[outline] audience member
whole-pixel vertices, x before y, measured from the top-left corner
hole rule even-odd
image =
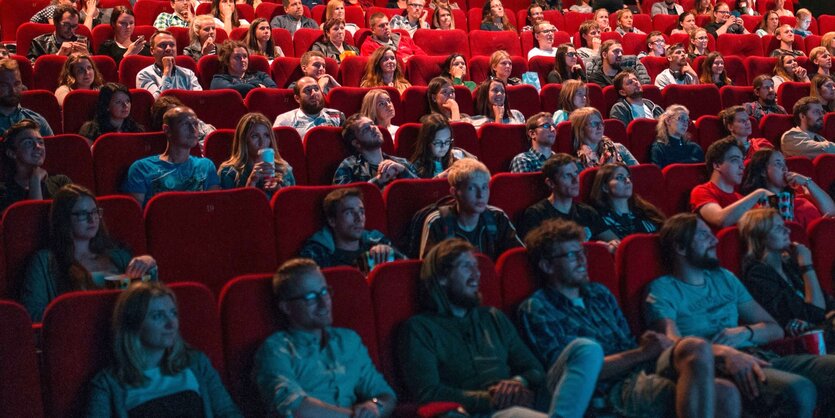
[[[691,67],[688,61],[689,57],[683,44],[675,44],[666,48],[666,57],[669,63],[669,67],[656,76],[655,82],[655,86],[662,90],[669,85],[689,85],[698,83],[699,77],[695,70]]]
[[[749,4],[749,0],[738,0],[735,8],[733,12],[740,14],[738,15],[743,15],[754,16],[760,14],[754,9],[753,4]],[[757,0],[753,0],[750,2],[752,3]]]
[[[5,58],[9,58],[10,54],[8,47],[5,45],[0,45],[0,60],[4,59]]]
[[[525,117],[520,111],[509,108],[506,103],[507,98],[506,85],[500,78],[487,79],[479,85],[475,92],[474,109],[474,115],[471,116],[470,122],[477,128],[487,123],[516,124],[525,124]]]
[[[402,29],[409,33],[412,38],[418,29],[430,29],[429,23],[426,20],[429,11],[425,7],[425,0],[408,0],[406,10],[401,14],[391,17],[390,24],[391,29]]]
[[[303,5],[301,0],[282,0],[283,8],[286,14],[274,16],[270,22],[271,28],[279,28],[287,30],[291,36],[294,35],[295,31],[302,28],[318,29],[318,24],[312,19],[303,15]]]
[[[798,63],[796,58],[793,54],[785,53],[777,56],[777,61],[774,70],[774,74],[772,78],[775,90],[778,90],[780,84],[787,81],[800,82],[810,82],[806,69]]]
[[[664,1],[657,2],[653,4],[650,13],[652,17],[654,17],[659,14],[670,15],[674,15],[681,16],[684,12],[684,8],[678,4],[676,0],[662,0]]]
[[[359,87],[382,87],[386,86],[396,88],[401,94],[411,85],[405,78],[399,62],[396,56],[396,49],[390,46],[382,46],[373,52],[369,58],[366,65],[365,71]],[[420,0],[408,0],[411,1],[422,1]]]
[[[462,55],[458,53],[453,53],[448,56],[441,66],[441,72],[440,76],[445,77],[452,80],[453,85],[465,85],[470,91],[474,91],[477,86],[475,82],[468,80],[464,80],[467,76],[467,67],[466,58]]]
[[[643,93],[641,84],[633,70],[624,70],[615,76],[613,86],[619,97],[618,101],[613,105],[610,111],[610,117],[622,121],[624,126],[628,126],[632,120],[642,118],[657,119],[664,111],[664,109],[650,100],[643,98]]]
[[[275,81],[267,74],[262,71],[250,71],[248,66],[249,62],[249,50],[243,42],[232,40],[227,40],[219,47],[219,61],[220,65],[217,73],[214,74],[211,82],[210,89],[214,90],[219,89],[232,89],[240,93],[242,97],[246,97],[247,93],[256,88],[273,88],[277,87]]]
[[[578,52],[574,48],[572,44],[563,44],[556,48],[555,61],[554,69],[547,74],[547,83],[561,84],[569,80],[579,80],[584,82],[588,80],[585,71],[580,63]]]
[[[590,5],[590,0],[575,0],[575,4],[569,7],[569,11],[580,13],[591,13],[594,11]]]
[[[793,45],[795,36],[791,25],[785,24],[778,27],[775,37],[780,42],[780,46],[770,52],[769,56],[774,57],[778,57],[784,55],[791,55],[795,57],[801,56],[805,56],[805,53],[801,50],[794,49]]]
[[[824,113],[835,111],[835,79],[827,75],[815,74],[812,78],[810,86],[810,97],[816,98],[821,103]]]
[[[728,4],[723,2],[717,2],[714,9],[712,21],[703,26],[707,33],[718,39],[719,35],[726,34],[749,34],[748,30],[744,27],[744,22],[740,17],[732,15]]]
[[[181,27],[188,28],[191,26],[191,22],[194,16],[191,9],[193,5],[189,0],[170,0],[170,4],[173,10],[173,13],[162,12],[158,15],[152,25],[159,31],[164,31],[171,27]]]
[[[440,7],[446,7],[455,10],[459,10],[462,8],[457,4],[459,3],[451,2],[448,0],[433,0],[429,2],[428,7],[432,9],[436,9]]]
[[[644,32],[634,26],[634,19],[632,11],[629,9],[619,9],[615,14],[616,16],[617,26],[614,31],[623,36],[627,33],[644,34]]]
[[[517,85],[522,83],[521,79],[512,76],[513,66],[512,60],[510,54],[503,50],[497,50],[490,56],[490,63],[489,78],[502,80],[507,85]]]
[[[690,46],[688,51],[688,55],[691,60],[695,60],[698,56],[706,56],[710,52],[708,47],[709,45],[709,36],[706,30],[702,28],[697,28],[690,33]]]
[[[163,91],[176,89],[201,91],[202,89],[194,72],[188,69],[176,65],[175,58],[177,50],[175,37],[169,32],[165,31],[157,31],[151,38],[151,48],[155,63],[137,72],[136,81],[137,87],[147,90],[157,99]]]
[[[348,184],[356,182],[368,182],[382,188],[394,180],[400,178],[416,178],[417,174],[413,166],[405,159],[383,153],[382,146],[384,141],[382,133],[372,120],[358,113],[353,115],[347,119],[343,128],[342,136],[346,146],[353,154],[342,161],[334,174],[333,184]]]
[[[90,30],[104,21],[108,21],[111,14],[112,9],[107,9],[99,10],[97,7],[97,2],[92,2],[88,0],[50,0],[48,5],[34,14],[29,21],[35,23],[55,25],[54,14],[55,8],[61,5],[66,5],[75,8],[79,13],[79,21]]]
[[[600,26],[593,20],[587,20],[580,24],[579,31],[581,48],[577,49],[577,53],[585,63],[593,58],[600,55],[600,47],[602,42]]]
[[[22,91],[25,89],[21,81],[21,77],[18,62],[11,58],[0,59],[0,131],[4,131],[12,127],[12,125],[25,119],[35,122],[38,130],[41,136],[52,136],[53,132],[45,118],[36,112],[20,105]]]
[[[758,26],[758,28],[755,33],[759,36],[763,37],[767,35],[778,36],[778,28],[780,27],[780,23],[779,14],[774,10],[768,10],[763,16],[762,20]]]
[[[427,96],[428,106],[430,113],[435,113],[443,115],[450,121],[455,121],[468,120],[470,116],[460,113],[459,106],[455,99],[455,90],[449,79],[445,77],[435,77],[428,83],[427,90]]]
[[[705,58],[702,63],[698,81],[702,84],[713,84],[720,88],[729,85],[733,85],[732,81],[728,76],[726,72],[725,61],[721,53],[717,52],[710,52]]]
[[[215,42],[216,38],[216,23],[214,19],[211,15],[199,15],[193,18],[189,32],[190,44],[183,49],[183,54],[192,58],[195,62],[199,61],[202,56],[216,54],[217,46]]]
[[[381,129],[387,130],[392,138],[396,138],[396,133],[399,127],[392,124],[392,120],[395,116],[395,107],[388,92],[382,89],[373,89],[365,94],[359,113],[368,118]]]
[[[821,45],[827,49],[831,55],[835,55],[835,31],[829,32],[823,35],[821,41]]]
[[[647,51],[641,51],[638,55],[638,60],[646,56],[659,57],[666,57],[666,42],[663,33],[659,31],[652,31],[647,35],[646,39]]]
[[[453,7],[440,5],[435,8],[430,25],[431,29],[444,30],[455,30],[455,21],[452,13]],[[451,4],[458,8],[457,3],[453,3]],[[434,5],[435,1],[430,4]]]
[[[584,107],[574,111],[569,118],[572,129],[572,149],[579,159],[580,167],[584,169],[603,165],[609,163],[623,163],[627,165],[638,165],[637,161],[627,148],[622,144],[613,142],[610,138],[604,136],[604,127],[602,115],[595,107]]]
[[[545,22],[543,5],[541,5],[534,0],[527,8],[525,22],[525,26],[521,28],[520,32],[530,31],[534,31],[537,24]]]
[[[785,132],[781,138],[781,149],[787,157],[804,156],[813,159],[818,155],[835,153],[835,143],[829,141],[819,133],[823,128],[823,117],[824,113],[821,102],[813,97],[804,97],[796,102],[793,109],[793,119],[795,127]]]
[[[752,138],[752,123],[750,118],[744,107],[738,105],[729,107],[721,111],[718,115],[723,128],[729,134],[728,138],[733,138],[742,151],[745,161],[749,160],[756,152],[762,149],[768,149],[773,148],[773,144],[768,140],[764,138]]]
[[[601,88],[612,84],[616,75],[622,71],[628,69],[634,69],[636,75],[641,84],[651,84],[652,81],[643,64],[634,56],[623,56],[623,49],[621,43],[616,40],[608,40],[600,46],[600,55],[591,58],[586,64],[586,69],[588,76],[589,82],[598,84]]]
[[[94,112],[93,119],[84,123],[78,133],[88,139],[91,145],[99,136],[112,132],[144,132],[144,127],[138,124],[131,116],[131,109],[132,95],[126,86],[116,83],[106,83],[100,88]]]
[[[129,169],[121,190],[129,194],[143,206],[156,194],[171,191],[202,191],[219,189],[219,178],[215,167],[211,160],[190,155],[191,149],[198,145],[198,120],[195,113],[187,107],[183,106],[168,110],[163,117],[163,130],[168,143],[162,154],[150,156],[134,162]]]
[[[559,107],[554,114],[554,124],[557,125],[568,120],[572,112],[577,109],[589,106],[588,97],[588,89],[585,83],[579,80],[568,80],[562,83],[558,100]]]
[[[324,23],[326,23],[332,19],[342,20],[344,24],[344,29],[352,35],[355,35],[359,29],[358,24],[347,22],[346,20],[345,3],[341,0],[332,0],[327,3],[325,14],[322,25],[320,25],[326,35],[329,31],[324,29]]]
[[[318,84],[323,95],[327,95],[332,87],[341,87],[333,75],[327,73],[327,62],[324,54],[319,51],[312,50],[304,53],[300,59],[300,66],[304,76],[313,78]],[[287,88],[293,89],[298,81],[294,81],[289,84]]]
[[[597,172],[590,193],[589,202],[598,212],[607,227],[621,240],[629,235],[637,233],[655,233],[665,221],[665,215],[655,206],[634,193],[630,169],[623,163],[602,165]]]
[[[610,26],[609,14],[614,13],[617,9],[612,11],[612,12],[598,5],[599,0],[595,0],[595,8],[593,15],[593,19],[599,26],[601,32],[611,32],[612,30]]]
[[[791,17],[795,15],[789,10],[785,8],[785,0],[775,0],[774,3],[773,8],[772,10],[776,11],[780,17]]]
[[[272,29],[266,18],[255,18],[247,31],[247,33],[243,40],[244,44],[248,47],[252,55],[258,55],[266,57],[270,63],[276,58],[285,56],[284,51],[277,45],[272,37]]]
[[[151,56],[149,45],[144,36],[140,35],[132,40],[135,27],[135,16],[133,12],[130,8],[123,6],[118,6],[113,9],[109,23],[113,31],[113,37],[104,41],[99,47],[96,55],[105,55],[113,58],[118,69],[121,60],[126,56],[136,55]]]
[[[808,9],[802,8],[797,10],[796,17],[796,25],[794,28],[794,32],[795,34],[804,38],[813,34],[809,29],[811,24],[812,16],[811,12]]]
[[[705,16],[712,17],[713,11],[714,11],[713,0],[696,0],[695,5],[693,10],[697,16]]]
[[[747,102],[743,104],[745,111],[758,122],[767,114],[787,114],[786,110],[776,102],[776,87],[774,81],[770,75],[766,74],[761,74],[752,80],[754,96],[758,99],[753,102]]]
[[[382,46],[390,46],[395,50],[398,60],[404,63],[414,55],[427,55],[424,51],[412,41],[411,37],[403,37],[397,33],[392,33],[388,18],[381,12],[376,12],[370,16],[369,21],[371,31],[371,35],[366,38],[360,49],[362,56],[370,56],[374,51]]]
[[[553,116],[547,112],[540,112],[527,119],[526,126],[526,134],[531,144],[531,148],[527,151],[516,155],[511,161],[510,167],[510,171],[516,173],[541,171],[543,164],[554,154],[552,149],[556,140],[556,125],[553,121]]]
[[[55,32],[43,34],[33,38],[27,56],[34,65],[37,58],[43,55],[57,55],[68,56],[73,53],[84,53],[90,55],[90,49],[89,39],[76,33],[79,23],[79,13],[77,9],[71,5],[62,4],[55,7],[53,17]]]
[[[245,19],[239,18],[235,0],[211,0],[211,15],[216,25],[224,29],[227,34],[231,34],[234,29],[240,27],[249,27],[249,22]]]
[[[542,56],[555,57],[557,50],[553,47],[554,39],[554,34],[556,31],[556,27],[549,22],[543,21],[536,24],[533,29],[534,38],[536,42],[536,46],[529,51],[527,57],[528,60],[535,56]]]
[[[462,148],[454,147],[454,133],[447,119],[443,115],[432,113],[421,118],[421,125],[414,148],[416,148],[410,160],[419,178],[446,178],[450,168],[454,162],[464,158],[477,158]]]
[[[696,14],[692,11],[687,11],[679,14],[678,22],[676,28],[672,29],[671,35],[682,34],[686,34],[688,35],[699,27],[696,24]]]
[[[480,25],[480,30],[493,31],[502,31],[507,30],[516,32],[516,28],[512,25],[507,17],[501,0],[490,0],[483,5],[482,12],[482,21]]]
[[[278,115],[273,125],[274,127],[283,126],[290,126],[296,129],[302,139],[311,128],[318,126],[342,126],[346,116],[339,110],[324,107],[324,96],[319,84],[314,78],[306,76],[298,80],[293,88],[294,98],[299,104],[299,108]]]
[[[657,117],[658,121],[656,125],[656,139],[650,147],[649,153],[650,157],[650,162],[657,165],[661,168],[674,163],[699,163],[704,162],[704,154],[699,144],[690,141],[688,132],[690,125],[689,111],[685,106],[675,104],[670,106]]]
[[[104,82],[103,78],[95,63],[89,55],[81,53],[71,54],[64,63],[58,79],[59,86],[54,93],[59,105],[63,106],[64,100],[66,96],[70,91],[77,90],[99,90]]]
[[[359,55],[359,49],[345,42],[346,25],[344,20],[338,19],[332,19],[325,22],[323,26],[323,34],[322,38],[311,46],[311,51],[318,51],[323,53],[326,57],[334,59],[338,62],[342,61],[344,57],[351,56],[355,56]]]
[[[831,76],[832,74],[831,70],[832,66],[832,55],[824,46],[818,46],[810,50],[809,59],[817,68],[816,75]]]
[[[185,105],[175,96],[162,96],[155,100],[151,107],[151,114],[150,127],[146,130],[149,132],[158,132],[162,131],[163,119],[165,113],[172,108]],[[214,126],[206,123],[198,118],[197,120],[198,126],[198,136],[202,148],[206,136],[217,129]]]

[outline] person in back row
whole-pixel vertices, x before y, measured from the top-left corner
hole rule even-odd
[[[314,78],[306,76],[299,79],[293,88],[294,98],[299,104],[299,108],[281,114],[277,116],[273,126],[289,126],[295,128],[303,140],[308,130],[318,126],[342,126],[345,116],[341,111],[324,107],[324,96],[319,84]]]
[[[228,40],[220,45],[218,53],[220,66],[217,73],[213,77],[211,82],[210,89],[232,89],[238,92],[242,97],[246,97],[247,93],[256,88],[273,88],[277,87],[276,83],[269,75],[262,71],[255,70],[251,70],[249,66],[249,50],[242,41]]]
[[[314,19],[304,16],[304,7],[301,0],[283,0],[282,3],[285,14],[277,15],[270,21],[271,28],[279,28],[287,30],[292,37],[299,28],[318,29],[318,25]]]
[[[369,118],[357,113],[348,118],[342,132],[342,137],[347,149],[351,150],[355,153],[343,160],[338,167],[334,175],[333,184],[347,184],[357,182],[369,182],[382,189],[392,181],[399,178],[417,178],[417,174],[413,166],[405,159],[383,153],[382,148],[384,140],[382,133],[377,125]]]
[[[774,148],[772,143],[768,140],[764,138],[754,138],[750,137],[752,132],[752,124],[751,119],[743,106],[736,105],[726,108],[721,111],[718,116],[723,127],[728,133],[728,137],[736,140],[738,146],[742,149],[745,161],[749,160],[757,150]]]
[[[412,55],[426,55],[426,53],[409,38],[396,33],[392,33],[388,17],[380,11],[371,15],[369,19],[369,23],[372,34],[366,38],[360,49],[361,56],[369,56],[376,50],[382,46],[392,46],[396,52],[396,56],[399,61],[404,64]]]
[[[151,37],[151,52],[155,60],[153,64],[141,70],[136,76],[136,87],[147,90],[157,99],[164,91],[177,89],[197,91],[203,91],[194,72],[188,69],[176,65],[175,58],[177,51],[176,40],[171,32],[165,31],[157,31]]]
[[[53,18],[54,32],[43,34],[33,38],[27,56],[34,65],[37,58],[44,55],[57,55],[68,56],[73,53],[81,53],[90,54],[90,40],[83,36],[77,35],[76,31],[79,25],[79,13],[77,9],[71,5],[60,5],[55,7],[53,14]]]
[[[36,112],[20,105],[22,91],[26,89],[21,80],[21,76],[18,63],[15,59],[9,58],[0,58],[0,131],[4,131],[10,128],[15,124],[25,119],[31,120],[37,124],[40,135],[44,137],[53,135],[53,131],[47,121],[43,116]]]
[[[682,105],[672,104],[658,118],[656,126],[656,139],[650,147],[650,162],[657,165],[661,168],[674,163],[698,163],[704,161],[704,153],[699,145],[689,139],[690,118],[688,109]]]
[[[665,54],[670,66],[655,77],[655,86],[662,90],[669,85],[690,85],[699,83],[699,77],[695,70],[690,66],[687,52],[683,44],[678,43],[667,47]]]

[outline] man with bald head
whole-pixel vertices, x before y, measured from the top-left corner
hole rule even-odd
[[[147,90],[157,99],[164,91],[176,89],[198,91],[202,90],[194,71],[176,65],[175,58],[177,51],[176,39],[170,31],[158,31],[150,37],[151,53],[155,60],[153,64],[141,70],[136,76],[136,87]]]
[[[273,126],[290,126],[297,130],[303,139],[307,131],[317,126],[332,126],[341,127],[346,117],[341,111],[324,107],[324,95],[318,81],[311,77],[306,76],[299,79],[293,87],[294,97],[299,104],[299,108],[278,115]]]
[[[167,138],[167,146],[162,154],[144,158],[133,163],[130,168],[122,189],[133,197],[143,206],[157,193],[172,191],[202,191],[219,189],[219,179],[215,165],[211,160],[190,155],[190,150],[198,145],[199,121],[193,110],[184,106],[178,106],[164,112],[162,129]]]

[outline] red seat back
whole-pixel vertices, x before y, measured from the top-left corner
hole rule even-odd
[[[766,114],[760,121],[759,125],[760,131],[764,137],[770,141],[774,145],[775,149],[780,149],[781,145],[781,138],[784,132],[794,127],[793,116],[790,114],[785,115],[781,114]]]
[[[525,125],[488,123],[479,128],[478,133],[480,148],[479,156],[481,161],[485,164],[492,174],[509,171],[510,163],[514,156],[529,149],[529,143],[526,139]]]
[[[345,86],[359,86],[364,74],[366,65],[368,61],[369,57],[365,56],[349,56],[342,60],[339,66],[337,77],[340,83]]]
[[[305,52],[309,51],[311,47],[316,41],[321,40],[323,33],[321,29],[300,28],[293,33],[293,49],[299,57]],[[346,41],[351,37],[350,33],[346,32]]]
[[[159,1],[148,1],[140,0],[135,3],[133,9],[136,19],[136,26],[145,25],[152,25],[160,13],[173,13],[173,8],[169,2]]]
[[[140,159],[151,155],[163,153],[167,142],[163,132],[150,132],[148,133],[109,133],[101,136],[94,143],[92,148],[93,166],[96,183],[96,190],[99,195],[114,194],[121,193],[121,185],[131,164]]]
[[[544,89],[548,84],[548,76],[555,66],[555,58],[544,56],[533,56],[528,62],[528,67],[529,71],[537,73],[541,85]]]
[[[61,109],[52,91],[43,90],[28,90],[23,92],[22,91],[20,105],[38,113],[46,119],[50,126],[54,134],[60,134],[64,132],[62,125]]]
[[[831,238],[835,233],[835,219],[826,217],[822,217],[812,222],[808,227],[808,234],[811,243],[810,248],[812,252],[816,274],[822,289],[826,294],[832,295],[835,288],[833,284],[833,273],[835,273],[835,252],[832,251]]]
[[[637,33],[630,32],[625,34],[622,38],[622,42],[623,52],[624,55],[637,55],[641,52],[646,52],[648,48],[647,47],[647,34],[643,33],[639,34]]]
[[[802,98],[810,95],[810,83],[806,82],[799,82],[787,81],[780,84],[778,88],[777,95],[778,103],[785,108],[790,114],[795,103]]]
[[[831,193],[832,188],[835,183],[835,155],[829,154],[821,154],[813,160],[814,176],[815,181],[822,189]]]
[[[593,13],[581,13],[570,11],[564,14],[565,26],[561,29],[569,33],[574,33],[578,31],[580,26],[584,21],[593,19]]]
[[[629,150],[638,161],[642,163],[650,162],[650,147],[655,142],[657,121],[653,119],[641,118],[631,121],[627,127],[627,134],[629,138]]]
[[[651,80],[655,80],[658,75],[665,70],[669,68],[668,60],[664,57],[645,56],[639,60],[644,65]]]
[[[720,98],[722,107],[727,108],[736,105],[741,105],[747,102],[755,101],[757,99],[754,95],[752,86],[723,86],[720,90]]]
[[[8,58],[15,60],[18,65],[22,83],[28,88],[34,85],[33,68],[30,61],[24,56],[16,54],[12,54]]]
[[[51,3],[47,0],[36,0],[24,2],[19,2],[15,0],[0,0],[0,10],[4,10],[0,17],[0,29],[3,29],[0,33],[0,39],[4,42],[12,42],[16,40],[16,30],[21,26],[30,20],[32,16]]]
[[[463,55],[467,60],[470,56],[470,49],[468,36],[463,27],[452,30],[442,30],[418,29],[413,36],[414,43],[430,56],[441,56],[445,57],[453,53],[457,53]]]
[[[30,88],[54,91],[58,88],[58,79],[67,57],[59,55],[42,55],[35,60],[34,67],[34,73],[39,75],[34,80],[34,85]]]
[[[522,52],[518,34],[513,31],[493,31],[471,30],[469,34],[470,52],[473,57],[481,55],[489,56],[495,51],[500,50],[504,50],[512,56],[521,56]],[[508,18],[514,15],[508,14]],[[473,22],[470,22],[471,27]]]
[[[758,35],[754,34],[723,34],[718,37],[716,44],[716,50],[725,56],[733,55],[746,56],[764,56],[762,42]]]
[[[526,119],[541,111],[542,111],[539,100],[539,94],[534,86],[527,84],[522,84],[514,86],[507,86],[507,104],[511,109],[518,110],[524,115]]]
[[[341,162],[351,154],[352,150],[349,150],[342,138],[341,132],[341,128],[320,126],[312,129],[308,132],[303,140],[307,164],[309,182],[313,185],[323,185],[332,184],[335,172]]]
[[[245,100],[245,105],[250,112],[258,112],[263,114],[270,120],[275,120],[278,115],[299,108],[299,106],[294,97],[293,91],[289,89],[284,89],[256,88],[249,92]]]
[[[185,105],[193,109],[196,113],[199,119],[218,128],[235,128],[239,120],[247,113],[247,109],[244,104],[243,99],[238,92],[230,89],[222,89],[220,90],[197,91],[177,90],[168,90],[162,93],[163,96],[174,96],[181,100]]]
[[[714,142],[728,135],[727,134],[718,116],[710,115],[704,115],[696,120],[696,125],[698,132],[697,144],[698,142],[704,151]]]
[[[433,179],[403,179],[392,182],[383,192],[383,199],[385,203],[388,237],[394,242],[401,251],[407,251],[409,247],[407,232],[411,221],[416,212],[448,195],[451,187],[446,179],[435,178]]]
[[[621,288],[621,306],[634,335],[640,335],[645,328],[642,310],[647,285],[653,280],[662,275],[668,274],[661,262],[661,250],[657,235],[649,234],[634,234],[627,237],[621,242],[615,255],[615,263]]]
[[[34,335],[28,313],[21,305],[11,301],[0,300],[0,358],[7,359],[6,363],[0,370],[0,409],[10,416],[25,416],[39,418],[44,416],[43,403]]]
[[[50,175],[63,174],[69,177],[74,183],[79,184],[95,192],[92,157],[89,144],[85,138],[75,134],[63,134],[44,138],[46,149],[46,158],[43,167]]]
[[[414,86],[426,86],[432,78],[439,76],[443,72],[442,64],[447,59],[445,56],[419,55],[415,55],[408,60],[405,66],[406,73],[410,83]]]
[[[539,171],[529,173],[497,173],[491,178],[490,185],[491,193],[489,203],[504,210],[509,218],[515,225],[519,225],[524,210],[549,195],[550,191],[544,182],[543,176]]]
[[[754,56],[749,55],[745,57],[744,61],[748,77],[747,78],[752,84],[754,80],[758,75],[766,74],[771,75],[773,74],[773,70],[777,61],[777,58],[770,57]]]
[[[675,104],[683,105],[689,109],[691,119],[697,119],[704,115],[716,115],[721,109],[719,90],[715,85],[711,84],[681,85],[672,84],[665,87],[662,91],[662,95],[665,107]]]
[[[669,216],[677,213],[690,211],[689,204],[690,191],[696,186],[707,181],[706,167],[704,163],[698,163],[694,164],[672,164],[665,167],[662,171],[664,175],[664,189],[666,193],[666,206],[663,211]]]
[[[652,22],[653,30],[657,30],[662,32],[664,34],[670,34],[672,30],[676,28],[678,24],[678,16],[674,15],[658,14],[652,17]]]

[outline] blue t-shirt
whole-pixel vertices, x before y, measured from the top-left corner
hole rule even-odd
[[[186,162],[177,164],[161,160],[158,154],[134,162],[129,169],[127,177],[122,187],[123,191],[127,193],[143,193],[145,200],[142,202],[143,206],[155,195],[162,192],[175,191],[204,191],[220,184],[219,179],[213,162],[206,158],[190,156]]]

